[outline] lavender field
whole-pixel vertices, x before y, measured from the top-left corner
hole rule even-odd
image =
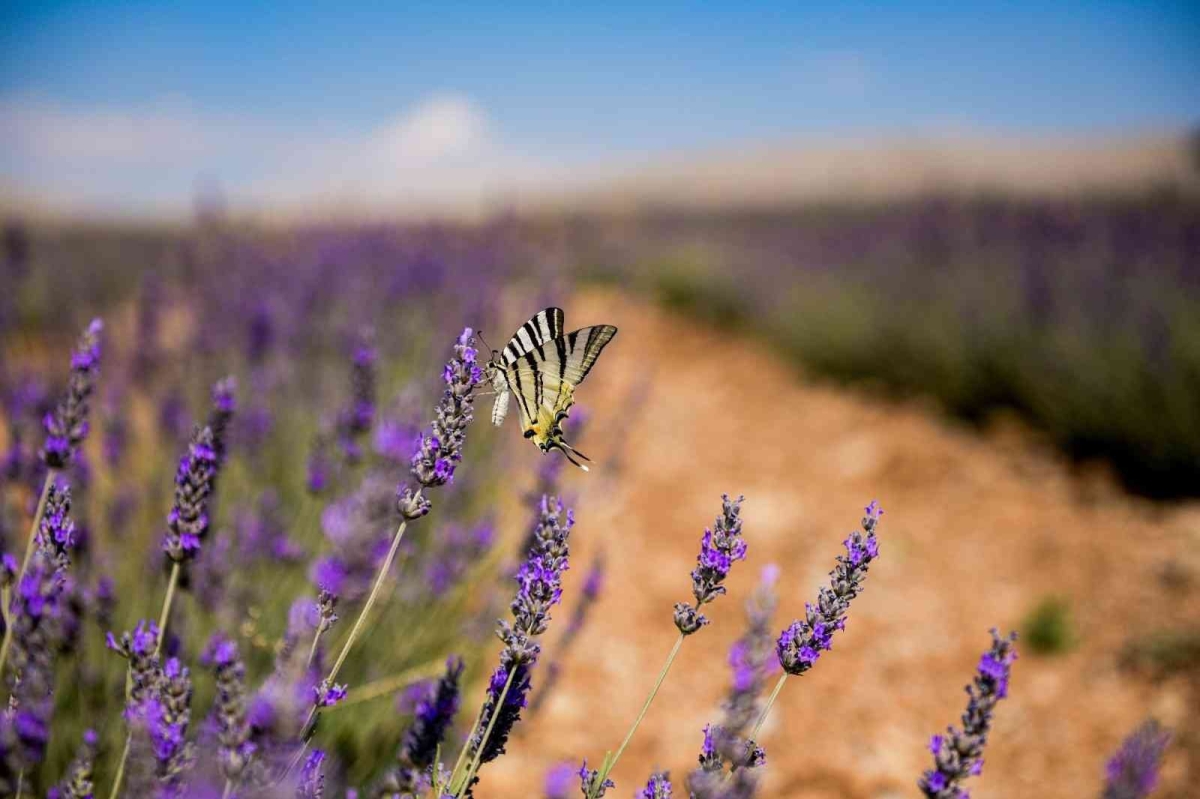
[[[1079,544],[1088,573],[1057,573],[1054,566],[992,609],[966,602],[955,613],[949,652],[914,695],[942,697],[905,724],[907,777],[837,751],[844,760],[814,785],[795,778],[807,737],[787,723],[825,690],[845,692],[852,702],[888,703],[872,678],[861,693],[811,681],[872,664],[872,649],[899,635],[877,609],[916,586],[951,601],[959,578],[922,572],[920,554],[938,548],[914,529],[932,508],[988,490],[972,476],[928,467],[943,444],[927,431],[917,437],[911,467],[852,472],[814,503],[832,527],[805,522],[804,556],[767,535],[806,493],[800,476],[837,483],[807,438],[748,449],[746,465],[728,470],[738,443],[817,413],[823,398],[780,406],[788,389],[756,391],[779,380],[778,356],[809,375],[847,384],[897,432],[912,425],[909,398],[929,399],[950,416],[987,426],[998,411],[1012,413],[1062,452],[1063,492],[1079,463],[1101,463],[1133,491],[1153,497],[1195,497],[1200,462],[1200,206],[1183,196],[1056,201],[928,200],[884,207],[833,206],[761,213],[507,217],[484,223],[254,228],[205,217],[186,227],[31,226],[15,221],[4,230],[2,545],[5,637],[1,664],[10,708],[0,717],[0,795],[125,796],[1027,796],[1056,711],[1023,698],[1049,672],[1105,662],[1104,672],[1129,687],[1119,711],[1078,711],[1076,764],[1040,795],[1147,796],[1170,740],[1173,767],[1159,796],[1181,795],[1196,766],[1196,732],[1174,713],[1171,734],[1147,721],[1118,754],[1116,744],[1154,708],[1138,706],[1165,681],[1170,695],[1194,702],[1194,557],[1170,555],[1171,571],[1124,606],[1122,621],[1079,642],[1081,631],[1104,623],[1084,612],[1073,622],[1041,597],[1074,596],[1168,567],[1137,548],[1132,532]],[[562,305],[569,326],[610,322],[624,330],[583,391],[568,428],[599,461],[589,475],[521,441],[514,424],[492,430],[482,370],[491,346],[544,305]],[[634,645],[647,667],[616,686],[580,669]],[[690,403],[723,403],[724,439],[691,427]],[[629,582],[640,560],[678,604],[644,607],[657,592]],[[554,734],[570,707],[592,714],[594,735]],[[701,719],[678,693],[702,674],[709,699]],[[1049,541],[1022,533],[1007,555],[1013,569]],[[1002,765],[979,773],[991,729],[998,726]],[[1194,552],[1174,532],[1146,532],[1165,553]],[[726,400],[726,368],[755,400]],[[1145,500],[1121,499],[1139,521],[1160,512]],[[978,530],[1005,524],[973,499]],[[694,454],[685,472],[671,448]]]

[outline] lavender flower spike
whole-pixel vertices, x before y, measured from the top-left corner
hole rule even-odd
[[[708,623],[708,619],[699,611],[704,604],[711,602],[726,591],[723,583],[735,561],[745,559],[747,546],[742,536],[742,522],[740,518],[740,507],[745,498],[741,496],[732,501],[728,495],[723,495],[722,516],[717,518],[712,529],[706,529],[702,538],[700,554],[697,559],[697,567],[692,571],[693,593],[697,603],[694,607],[687,603],[676,603],[674,617],[675,625],[684,636],[693,634]]]
[[[500,655],[500,665],[492,675],[479,723],[469,743],[473,758],[466,772],[454,787],[460,796],[470,795],[479,768],[504,753],[507,740],[524,707],[530,686],[530,669],[540,654],[540,645],[534,639],[548,629],[550,611],[562,598],[561,578],[568,567],[570,533],[574,523],[573,513],[557,499],[543,496],[539,506],[539,518],[534,530],[534,545],[517,575],[518,591],[511,604],[513,623],[499,622],[497,635],[506,644]]]
[[[360,331],[356,338],[352,352],[351,395],[350,405],[340,412],[337,420],[338,438],[345,459],[351,464],[361,460],[363,454],[361,440],[373,425],[376,414],[375,402],[376,384],[376,355],[373,330],[368,327]]]
[[[88,434],[89,426],[90,399],[95,387],[95,380],[98,374],[101,355],[100,334],[104,326],[100,319],[94,319],[81,337],[71,359],[71,367],[66,395],[55,410],[45,416],[43,423],[47,436],[40,455],[47,468],[58,470],[66,468],[71,462],[80,445]]]
[[[1157,784],[1160,763],[1171,738],[1171,734],[1160,726],[1155,720],[1151,719],[1139,726],[1123,743],[1121,747],[1107,763],[1107,780],[1101,799],[1141,799],[1150,795]]]
[[[98,746],[98,737],[94,730],[89,729],[84,732],[81,745],[75,758],[68,768],[65,779],[57,787],[57,798],[62,799],[91,799],[94,794],[93,772]]]
[[[202,662],[214,667],[217,693],[212,712],[216,724],[219,747],[218,755],[221,773],[234,789],[240,785],[254,765],[255,744],[250,741],[250,728],[247,718],[247,701],[245,681],[245,669],[235,642],[218,634],[210,642],[202,656]]]
[[[673,795],[673,789],[667,771],[653,773],[645,787],[636,793],[634,799],[670,799]]]
[[[442,375],[446,388],[437,410],[430,434],[423,436],[417,451],[412,458],[412,474],[423,487],[440,486],[452,481],[457,464],[461,461],[466,428],[472,420],[473,391],[482,379],[482,371],[477,362],[477,355],[471,328],[466,328],[456,342],[454,356],[446,365]],[[401,497],[401,511],[409,518],[405,508],[404,493]]]
[[[843,542],[848,554],[837,557],[837,565],[830,575],[830,586],[820,588],[816,605],[807,604],[805,618],[794,622],[782,632],[776,644],[780,664],[788,675],[800,675],[812,668],[822,652],[830,650],[834,632],[845,628],[845,615],[852,600],[860,593],[870,564],[879,554],[875,529],[883,512],[876,501],[866,507],[862,525],[864,533],[854,532]]]
[[[227,452],[227,437],[229,425],[236,411],[237,403],[236,397],[237,383],[233,376],[226,376],[215,383],[212,389],[212,405],[207,422],[212,434],[212,446],[215,456],[217,467],[224,463]]]
[[[930,741],[930,750],[934,757],[935,768],[926,771],[917,784],[925,796],[931,799],[960,799],[966,793],[962,786],[968,776],[978,775],[983,768],[982,754],[992,722],[992,714],[997,703],[1006,696],[1011,665],[1017,656],[1015,648],[1015,633],[1002,639],[996,630],[992,630],[993,643],[991,649],[982,656],[972,685],[966,686],[969,699],[967,708],[962,717],[963,728],[959,730],[949,726],[947,735],[933,735]]]
[[[194,559],[199,552],[202,540],[209,530],[208,504],[216,472],[218,459],[213,444],[212,428],[205,427],[195,431],[186,454],[181,458],[176,475],[175,503],[168,517],[168,529],[164,538],[163,549],[172,562],[181,563]]]

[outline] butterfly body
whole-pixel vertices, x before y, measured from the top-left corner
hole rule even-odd
[[[502,351],[494,351],[485,371],[497,395],[493,413],[493,424],[502,424],[511,398],[516,401],[524,437],[531,439],[544,453],[557,448],[574,464],[586,470],[571,454],[587,459],[565,441],[561,425],[574,403],[574,390],[586,377],[602,350],[618,331],[613,325],[602,325],[584,328],[568,333],[563,332],[564,314],[559,308],[547,308],[520,327]]]

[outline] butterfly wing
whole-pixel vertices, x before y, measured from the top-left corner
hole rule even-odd
[[[524,355],[562,336],[564,327],[564,311],[555,307],[550,307],[538,313],[519,328],[502,351],[502,357],[505,365],[512,365]]]
[[[580,329],[533,348],[505,367],[505,379],[516,398],[524,433],[544,448],[558,422],[566,415],[574,401],[573,396],[575,387],[584,381],[604,348],[617,332],[617,328],[610,325],[600,325]]]

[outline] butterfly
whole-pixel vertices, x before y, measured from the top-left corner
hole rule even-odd
[[[604,348],[618,332],[613,325],[590,326],[564,334],[564,311],[553,306],[539,312],[517,330],[502,351],[493,350],[485,369],[485,379],[489,380],[496,395],[492,416],[493,425],[501,426],[506,416],[510,399],[515,396],[524,437],[530,439],[545,453],[557,448],[573,464],[587,472],[588,467],[576,461],[572,454],[584,460],[591,460],[565,441],[561,423],[567,417],[574,402],[574,390],[587,376]]]

